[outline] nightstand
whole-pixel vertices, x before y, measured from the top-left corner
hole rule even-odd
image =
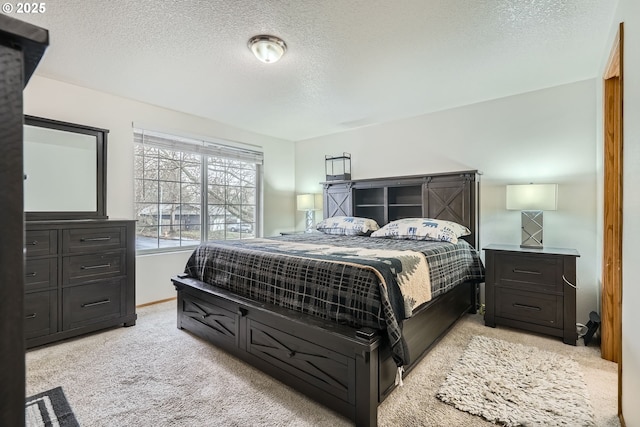
[[[516,245],[504,245],[492,244],[484,248],[486,273],[485,284],[485,325],[492,327],[502,325],[554,336],[561,337],[566,344],[576,345],[577,336],[576,323],[576,259],[581,255],[574,249],[544,247],[540,249],[522,248]]]

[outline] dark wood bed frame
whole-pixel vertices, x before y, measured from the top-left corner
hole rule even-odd
[[[377,406],[395,389],[396,368],[384,333],[340,325],[269,304],[256,302],[184,275],[172,277],[178,296],[178,328],[187,330],[221,348],[355,422],[359,426],[377,426]],[[405,207],[416,208],[416,204],[407,199],[412,191],[411,186],[420,186],[421,216],[452,220],[466,225],[473,233],[466,239],[476,247],[478,232],[478,176],[475,170],[454,173],[354,181],[325,182],[325,215],[337,206],[342,211],[336,214],[359,215],[359,189],[383,188],[384,199],[378,204],[388,221],[401,218],[392,212],[406,212]],[[476,312],[478,289],[477,283],[467,282],[426,304],[403,323],[403,335],[409,349],[410,364],[405,367],[405,376],[420,361],[431,347],[467,312]],[[404,195],[399,202],[387,196],[395,192]],[[362,204],[363,209],[371,209],[372,203]],[[337,194],[341,195],[331,203],[326,202]]]

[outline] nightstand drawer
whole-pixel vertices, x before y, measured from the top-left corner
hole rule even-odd
[[[496,289],[495,302],[495,315],[499,317],[522,321],[545,326],[556,327],[561,327],[563,323],[563,297],[561,296],[504,288]]]
[[[534,256],[502,253],[496,256],[495,277],[495,286],[506,286],[525,290],[543,292],[557,292],[562,293],[563,289],[562,276],[562,258],[550,256],[538,255]]]

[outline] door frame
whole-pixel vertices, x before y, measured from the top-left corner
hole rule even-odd
[[[603,125],[604,131],[603,164],[603,254],[602,278],[601,319],[601,353],[603,358],[618,363],[618,415],[622,416],[622,353],[621,349],[622,335],[622,238],[623,214],[622,210],[623,182],[623,63],[624,24],[620,23],[603,77]]]

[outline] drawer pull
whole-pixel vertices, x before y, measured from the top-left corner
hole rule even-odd
[[[37,314],[38,313],[33,313],[24,317],[26,318],[24,319],[32,319],[36,318]]]
[[[81,266],[81,269],[84,270],[90,270],[103,268],[107,268],[111,267],[111,264],[109,263],[105,264],[90,266]]]
[[[87,308],[101,305],[110,303],[111,302],[110,299],[106,299],[107,300],[96,301],[98,302],[87,303],[80,306],[83,308]]]
[[[88,242],[103,241],[107,241],[111,240],[111,237],[97,237],[95,238],[81,238],[80,241],[83,242]]]
[[[564,275],[563,273],[562,277],[563,281],[567,284],[575,289],[577,289],[577,286],[568,281]]]
[[[514,302],[513,307],[518,308],[534,311],[541,311],[541,308],[536,306],[532,306],[521,304],[515,303]]]
[[[28,273],[27,272],[26,277],[35,277],[37,276],[37,272],[30,272],[32,273]]]
[[[29,242],[27,242],[27,245],[35,246],[39,244],[40,243],[36,240]]]
[[[514,268],[513,271],[515,273],[519,273],[536,275],[540,275],[541,273],[542,272],[529,270],[524,270],[516,268]]]

